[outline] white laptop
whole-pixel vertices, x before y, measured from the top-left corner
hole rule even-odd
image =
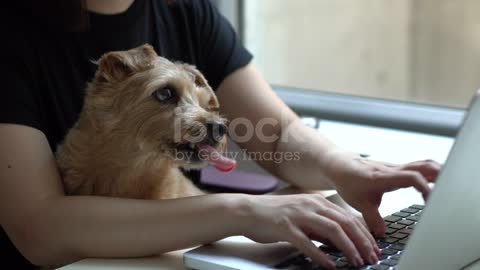
[[[377,264],[358,269],[409,270],[437,270],[480,269],[480,90],[472,101],[460,131],[438,178],[434,190],[426,206],[416,205],[401,209],[386,218],[390,233],[387,238],[379,241],[383,256]],[[235,269],[250,270],[279,269],[323,269],[313,265],[288,243],[281,243],[264,245],[255,243],[244,237],[231,237],[221,241],[189,251],[184,256],[184,262],[187,267],[202,270],[231,270]],[[336,262],[338,269],[351,269],[344,263],[341,252],[321,246]]]

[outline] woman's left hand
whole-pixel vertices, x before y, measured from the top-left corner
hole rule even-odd
[[[359,155],[343,152],[337,152],[330,155],[327,170],[330,177],[340,196],[349,204],[357,210],[361,212],[368,226],[373,232],[375,236],[383,236],[385,232],[385,227],[383,219],[378,210],[384,193],[412,186],[422,193],[425,200],[432,191],[428,183],[434,182],[441,168],[440,164],[431,160],[418,161],[402,165],[396,165],[383,162],[374,161],[357,156]]]

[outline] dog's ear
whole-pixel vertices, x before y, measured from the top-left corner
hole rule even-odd
[[[151,68],[155,59],[158,57],[154,49],[151,45],[146,44],[139,47],[126,51],[120,51],[110,52],[103,55],[98,62],[97,80],[104,82],[108,82],[121,81],[133,73]]]

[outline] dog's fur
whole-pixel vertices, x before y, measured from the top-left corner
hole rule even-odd
[[[93,80],[88,86],[83,109],[77,122],[69,132],[56,154],[57,161],[64,183],[66,193],[70,195],[94,195],[146,199],[165,199],[203,194],[182,173],[179,168],[197,168],[205,165],[201,160],[179,159],[175,156],[180,145],[187,142],[176,139],[179,129],[182,139],[191,136],[205,136],[204,122],[211,120],[226,121],[218,115],[219,103],[214,93],[201,73],[193,66],[171,62],[164,58],[158,56],[150,45],[145,45],[128,51],[111,52],[102,56],[98,62],[98,69]],[[152,95],[155,91],[167,87],[175,91],[178,97],[176,102],[165,104],[158,101]],[[215,147],[221,150],[225,145],[225,137]]]

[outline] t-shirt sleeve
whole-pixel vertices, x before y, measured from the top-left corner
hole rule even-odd
[[[35,128],[43,131],[44,127],[41,120],[38,100],[35,96],[34,83],[34,79],[28,68],[27,64],[13,52],[10,49],[7,54],[4,50],[1,54],[3,59],[0,63],[0,73],[2,83],[0,89],[1,96],[0,101],[0,123],[18,124]]]
[[[240,68],[249,64],[253,57],[249,51],[242,45],[241,41],[228,21],[216,8],[209,0],[191,0],[193,12],[195,18],[193,26],[197,35],[197,54],[199,58],[197,66],[203,73],[214,90],[218,87],[225,78],[233,72]]]

